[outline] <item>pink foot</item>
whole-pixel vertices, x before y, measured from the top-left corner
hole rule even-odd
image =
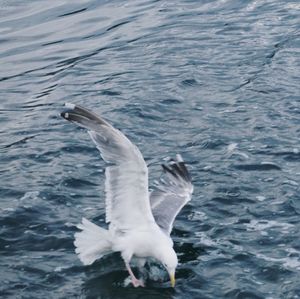
[[[145,285],[143,281],[138,279],[132,279],[132,283],[134,287],[140,287],[138,286],[142,287],[145,287]]]
[[[140,287],[138,286],[144,287],[145,285],[143,281],[136,278],[130,267],[129,262],[125,262],[126,267],[131,277],[133,286],[136,287]]]

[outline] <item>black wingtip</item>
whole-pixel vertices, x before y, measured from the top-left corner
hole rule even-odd
[[[187,169],[185,163],[182,159],[181,156],[178,156],[177,160],[171,159],[168,165],[162,164],[162,167],[164,171],[169,173],[175,177],[175,178],[179,178],[179,177],[188,182],[191,182],[191,178],[190,174]]]
[[[61,113],[61,116],[65,119],[71,121],[79,121],[79,118],[83,118],[90,121],[100,125],[111,126],[107,121],[93,112],[79,105],[77,105],[70,103],[65,103],[66,110]]]
[[[163,164],[162,163],[162,167],[164,171],[169,173],[175,177],[177,178],[178,176],[175,171],[171,168],[170,169],[167,165]]]
[[[71,103],[68,103],[68,102],[64,104],[65,108],[60,114],[60,116],[67,120],[70,120],[70,113],[74,113],[74,110],[76,110],[76,105]]]
[[[61,114],[59,115],[65,119],[67,119],[67,116],[68,112],[64,111],[60,113]]]
[[[178,162],[178,165],[182,172],[184,177],[185,177],[186,181],[192,182],[191,181],[191,177],[189,171],[187,170],[185,162],[181,161],[183,162]]]
[[[65,110],[60,113],[60,115],[61,117],[69,121],[71,120],[70,118],[70,114],[74,113],[73,112],[73,110],[67,109]]]

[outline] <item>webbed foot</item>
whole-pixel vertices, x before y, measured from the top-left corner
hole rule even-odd
[[[136,287],[145,287],[144,281],[142,280],[138,280],[140,279],[133,278],[132,281],[133,286]]]

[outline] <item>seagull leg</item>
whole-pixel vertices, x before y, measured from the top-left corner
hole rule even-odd
[[[135,287],[139,287],[139,286],[143,287],[145,286],[143,281],[136,278],[128,262],[125,262],[126,268],[129,273],[131,277],[133,286]]]
[[[143,278],[145,279],[147,276],[147,272],[145,267],[144,267],[146,263],[146,259],[144,258],[138,258],[137,260],[137,264],[139,271],[142,275]]]

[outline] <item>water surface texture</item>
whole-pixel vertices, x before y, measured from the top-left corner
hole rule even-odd
[[[0,201],[0,298],[204,298],[263,298],[300,298],[300,138],[300,8],[299,1],[237,1],[229,0],[207,1],[147,1],[143,0],[123,1],[41,1],[0,0]],[[150,280],[146,288],[135,289],[125,283],[128,275],[117,253],[88,267],[83,267],[74,252],[73,237],[77,224],[83,216],[104,227],[104,164],[86,132],[63,120],[59,115],[65,102],[73,102],[94,109],[121,130],[139,146],[150,169],[150,184],[160,176],[162,160],[180,152],[188,164],[195,185],[193,198],[177,218],[173,235],[180,262],[176,288],[172,290],[168,281]]]

